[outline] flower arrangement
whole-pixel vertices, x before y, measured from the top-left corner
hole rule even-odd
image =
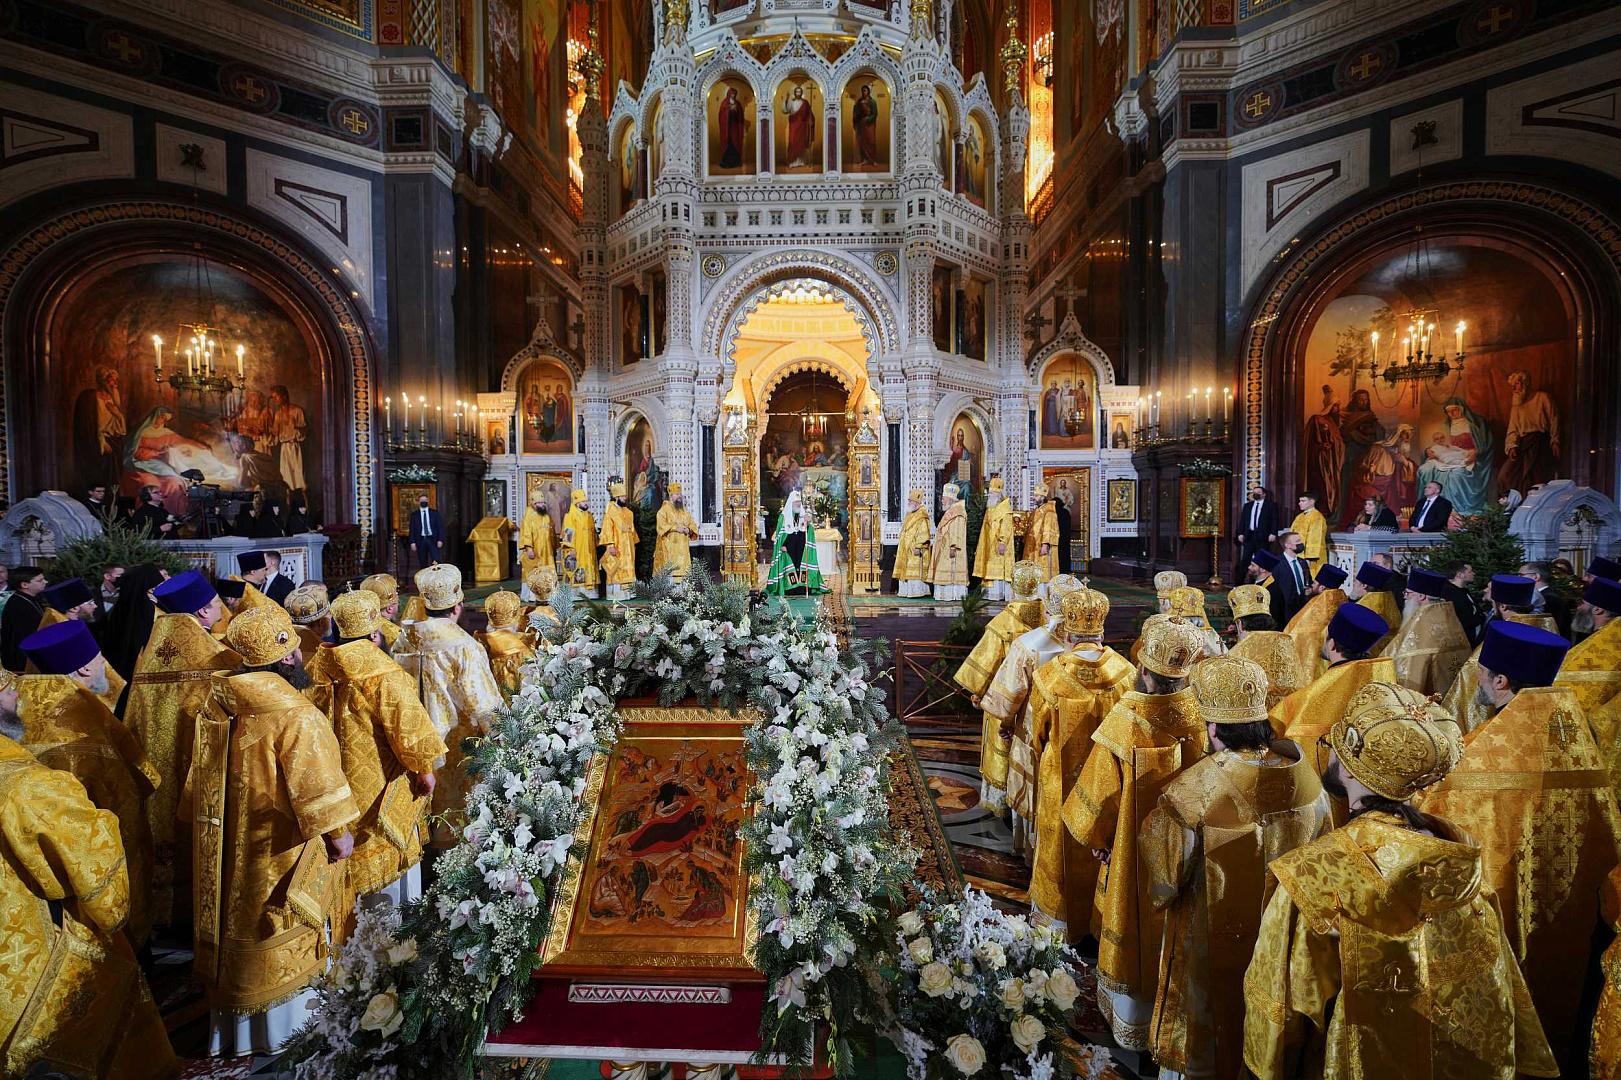
[[[390,471],[387,475],[388,481],[392,483],[436,483],[437,471],[436,467],[409,464]]]
[[[825,1032],[825,1055],[845,1077],[854,1071],[849,1028],[882,1004],[859,958],[878,955],[894,930],[887,904],[909,878],[916,855],[894,838],[887,815],[888,757],[902,735],[887,713],[884,692],[869,681],[868,655],[860,644],[845,650],[827,625],[805,626],[778,600],[756,605],[741,587],[714,583],[696,567],[681,586],[662,574],[638,590],[647,603],[634,608],[579,605],[566,585],[552,599],[555,623],[536,623],[544,637],[518,691],[487,736],[464,744],[470,777],[460,843],[440,858],[426,896],[385,919],[370,919],[342,950],[332,972],[318,983],[316,1015],[287,1048],[298,1080],[408,1080],[473,1076],[486,1031],[517,1017],[529,997],[538,946],[550,928],[552,887],[574,844],[586,776],[593,754],[610,751],[618,736],[617,701],[655,693],[664,706],[689,699],[758,714],[746,737],[754,817],[746,827],[751,912],[760,931],[755,960],[775,992],[762,1017],[762,1054],[781,1053],[798,1065],[810,1062],[818,1032]]]
[[[906,1057],[910,1080],[954,1080],[976,1076],[1040,1080],[1073,1075],[1083,1059],[1093,1073],[1107,1063],[1106,1052],[1080,1048],[1068,1035],[1079,991],[1068,967],[1074,956],[1058,935],[1023,918],[998,911],[985,893],[968,887],[960,898],[947,903],[927,902],[900,916],[892,944],[895,1010],[884,1020],[892,1039]]]

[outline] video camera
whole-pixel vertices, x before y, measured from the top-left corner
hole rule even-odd
[[[221,508],[233,504],[250,504],[256,495],[254,491],[227,490],[216,484],[205,483],[203,474],[197,470],[187,470],[180,475],[189,481],[187,492],[189,502],[188,521],[200,520],[199,536],[203,539],[211,539],[224,534],[220,519]]]

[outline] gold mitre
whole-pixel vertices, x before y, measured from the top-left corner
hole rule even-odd
[[[1170,590],[1168,598],[1171,606],[1169,614],[1173,617],[1181,618],[1196,617],[1203,618],[1206,616],[1203,592],[1193,587],[1184,585]]]
[[[1062,617],[1062,603],[1064,596],[1075,589],[1082,587],[1079,579],[1070,574],[1061,574],[1052,578],[1048,583],[1048,593],[1044,602],[1043,615],[1046,621]]]
[[[908,500],[917,502],[920,507],[925,503],[926,499],[925,492],[920,489],[913,489],[908,494]]]
[[[508,629],[518,625],[522,609],[522,602],[517,594],[508,590],[500,590],[489,595],[485,600],[484,608],[490,629]]]
[[[1234,620],[1256,614],[1270,614],[1270,594],[1266,587],[1254,584],[1244,584],[1229,591],[1228,597]]]
[[[360,589],[370,592],[378,598],[380,605],[385,606],[398,601],[399,587],[397,580],[391,574],[382,573],[370,575],[360,582]]]
[[[587,493],[581,489],[574,489],[571,494],[571,502],[576,505],[584,506],[588,501]]]
[[[994,493],[1002,493],[1005,489],[1004,479],[999,476],[991,479],[988,485],[988,491]]]
[[[16,685],[18,678],[18,674],[7,669],[0,668],[0,692],[11,688]]]
[[[263,607],[236,615],[230,621],[225,634],[225,643],[242,657],[244,663],[251,667],[264,667],[279,663],[298,649],[300,642],[288,613],[280,607]]]
[[[626,488],[624,482],[616,479],[608,484],[608,492],[610,496],[616,498],[625,496]]]
[[[1015,563],[1012,573],[1012,590],[1014,600],[1030,600],[1036,598],[1038,588],[1042,579],[1043,567],[1031,560],[1021,560]]]
[[[534,568],[525,578],[525,583],[532,592],[544,603],[549,601],[558,584],[558,576],[555,568],[545,565]]]
[[[338,637],[346,639],[365,638],[376,632],[384,621],[381,612],[381,603],[377,595],[363,588],[343,594],[331,601],[330,610]]]
[[[682,486],[679,481],[669,483],[668,494],[672,497],[677,496],[682,494]]]
[[[1457,764],[1462,754],[1461,734],[1450,713],[1426,696],[1403,686],[1387,683],[1370,683],[1361,688],[1347,704],[1345,714],[1329,732],[1330,745],[1349,773],[1374,792],[1397,801],[1406,801],[1416,792],[1443,780]]]
[[[1203,719],[1218,724],[1235,724],[1266,720],[1269,682],[1264,669],[1256,662],[1243,658],[1221,655],[1203,661],[1193,669],[1190,679]]]
[[[1154,581],[1157,594],[1160,599],[1167,599],[1173,589],[1187,586],[1187,579],[1184,573],[1177,571],[1164,571],[1155,574]]]
[[[1082,585],[1064,594],[1061,603],[1064,633],[1070,637],[1091,638],[1101,637],[1110,607],[1109,598],[1103,593]]]
[[[1205,634],[1201,628],[1167,618],[1164,622],[1155,623],[1152,619],[1144,624],[1141,650],[1139,654],[1139,664],[1164,677],[1180,679],[1186,677],[1202,654]]]
[[[329,595],[324,584],[311,582],[300,586],[287,595],[283,603],[293,623],[300,625],[309,625],[327,616],[330,609]]]
[[[435,563],[417,572],[414,576],[414,582],[425,606],[428,611],[440,611],[452,608],[463,601],[462,573],[459,567],[449,564]]]
[[[1033,486],[1033,495],[1037,498],[1044,498],[1048,496],[1050,492],[1049,485],[1039,482]]]

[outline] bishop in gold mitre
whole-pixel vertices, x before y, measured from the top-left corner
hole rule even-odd
[[[1269,711],[1289,695],[1309,684],[1311,679],[1303,673],[1297,658],[1293,639],[1277,630],[1271,614],[1271,597],[1267,587],[1247,583],[1229,591],[1228,598],[1238,639],[1227,655],[1257,662],[1267,675],[1267,707]]]
[[[961,489],[956,482],[945,484],[942,491],[944,508],[934,534],[927,580],[933,585],[933,598],[941,600],[961,600],[967,595],[968,579],[966,508],[960,496]]]
[[[1203,653],[1206,658],[1221,655],[1226,652],[1226,647],[1219,634],[1210,624],[1206,611],[1204,593],[1199,589],[1185,585],[1171,590],[1169,598],[1170,606],[1169,615],[1175,620],[1199,629],[1203,640]]]
[[[158,1009],[124,932],[130,904],[127,862],[115,813],[97,807],[73,774],[41,763],[23,747],[16,675],[0,671],[0,866],[0,909],[4,922],[4,978],[0,980],[0,1074],[27,1077],[40,1065],[65,1075],[103,1080],[169,1080],[180,1071]]]
[[[973,649],[954,674],[954,680],[969,693],[974,704],[979,707],[1013,640],[1042,624],[1042,603],[1036,596],[1040,571],[1034,563],[1022,561],[1013,568],[1014,597],[990,622]],[[982,709],[982,732],[980,769],[982,780],[981,803],[994,814],[1003,814],[1007,808],[1008,742],[999,734],[1000,720],[990,712]]]
[[[1572,630],[1589,635],[1574,646],[1567,655],[1556,681],[1571,688],[1590,719],[1602,707],[1621,695],[1621,584],[1609,579],[1597,577],[1585,587],[1582,599],[1572,615]]]
[[[657,515],[657,537],[654,559],[654,573],[668,568],[674,581],[683,581],[691,568],[691,546],[698,534],[698,525],[685,503],[682,486],[678,481],[669,485],[669,497],[659,509]]]
[[[339,595],[331,604],[337,644],[323,645],[306,665],[312,681],[308,697],[329,718],[341,752],[343,771],[361,817],[353,824],[354,852],[345,862],[347,891],[365,906],[386,901],[399,905],[422,896],[420,863],[423,849],[418,825],[435,786],[435,773],[448,750],[419,699],[413,679],[381,649],[381,628],[385,623],[375,595],[364,589]]]
[[[331,627],[329,594],[324,584],[316,582],[306,582],[293,590],[283,602],[299,637],[301,651],[307,656],[312,656],[329,635]]]
[[[1348,597],[1342,587],[1349,575],[1342,567],[1326,564],[1317,570],[1312,584],[1308,590],[1310,597],[1285,626],[1284,632],[1294,641],[1301,670],[1313,678],[1318,674],[1322,667],[1321,652],[1328,624]]]
[[[1311,492],[1304,492],[1297,498],[1298,512],[1287,531],[1298,534],[1306,546],[1302,555],[1310,564],[1314,576],[1325,565],[1327,558],[1327,541],[1328,525],[1325,517],[1317,508],[1317,496]]]
[[[559,566],[561,578],[585,596],[594,598],[599,596],[598,538],[595,520],[589,508],[587,493],[576,488],[572,493],[572,505],[563,522],[563,531],[559,541]]]
[[[1179,571],[1162,571],[1155,574],[1154,578],[1158,607],[1158,614],[1168,617],[1171,610],[1172,594],[1176,589],[1187,587],[1186,575]],[[1130,653],[1131,662],[1135,665],[1142,646],[1147,627],[1147,621],[1139,631],[1138,637],[1133,643]]]
[[[549,625],[555,626],[559,621],[551,606],[554,593],[560,580],[554,568],[538,567],[526,577],[525,583],[537,602],[528,609],[523,621],[527,623],[536,616],[540,617],[542,630]]]
[[[1042,567],[1044,584],[1051,581],[1059,574],[1059,533],[1056,502],[1051,498],[1049,485],[1038,482],[1032,491],[1036,504],[1029,514],[1023,539],[1023,557],[1036,562]]]
[[[284,610],[264,608],[234,618],[226,642],[243,660],[238,670],[211,673],[208,706],[196,719],[195,750],[178,810],[194,826],[194,971],[211,1009],[210,1057],[275,1053],[308,1018],[312,979],[326,967],[328,921],[346,922],[348,911],[336,910],[344,868],[330,864],[351,854],[359,811],[342,768],[342,751],[328,718],[299,692],[309,684],[294,626]]]
[[[1018,558],[1015,522],[1011,505],[1005,496],[1005,482],[1000,476],[989,480],[986,506],[975,551],[973,575],[981,580],[984,595],[990,600],[1008,600],[1012,594],[1010,590],[1015,564]]]
[[[1552,616],[1532,612],[1535,584],[1532,579],[1515,575],[1495,575],[1488,584],[1485,595],[1491,606],[1490,619],[1538,627],[1551,632],[1556,631],[1556,623]],[[1454,718],[1466,736],[1482,725],[1493,711],[1481,693],[1478,680],[1481,646],[1477,646],[1441,700],[1442,704]]]
[[[1066,801],[1092,749],[1092,734],[1136,680],[1132,664],[1101,641],[1110,605],[1107,595],[1083,586],[1068,592],[1061,600],[1062,633],[1067,649],[1041,666],[1035,673],[1028,709],[1031,749],[1038,763],[1034,821],[1036,844],[1029,891],[1034,920],[1051,925],[1073,945],[1091,932],[1092,910],[1098,872],[1097,859],[1071,837],[1062,819]]]
[[[1265,711],[1269,685],[1261,665],[1229,654],[1197,664],[1189,678],[1212,750],[1163,789],[1158,804],[1145,819],[1138,846],[1149,904],[1164,912],[1163,945],[1150,1033],[1153,1054],[1162,1071],[1225,1080],[1243,1080],[1243,981],[1263,912],[1267,862],[1324,834],[1331,826],[1329,803],[1318,776],[1295,743],[1275,739]]]
[[[484,608],[488,623],[487,629],[473,634],[487,652],[492,673],[503,697],[510,702],[522,684],[523,666],[535,656],[534,639],[523,625],[523,604],[516,593],[500,590],[487,597]]]
[[[444,765],[439,769],[432,808],[435,815],[452,813],[459,818],[464,802],[465,775],[462,769],[462,740],[486,734],[502,699],[485,650],[459,623],[463,600],[461,569],[450,564],[435,564],[418,571],[413,579],[425,606],[425,618],[406,627],[392,655],[415,681],[436,731],[448,748]],[[442,820],[435,824],[433,843],[439,847],[453,846],[460,833],[460,824]]]
[[[1488,622],[1477,664],[1477,696],[1487,708],[1484,722],[1464,738],[1462,760],[1446,778],[1414,798],[1419,810],[1446,818],[1481,841],[1484,874],[1495,893],[1510,946],[1523,967],[1538,1017],[1564,1073],[1569,1073],[1586,1049],[1586,1038],[1577,1038],[1582,982],[1571,975],[1586,968],[1601,889],[1621,857],[1621,820],[1603,763],[1576,698],[1569,689],[1551,685],[1570,643],[1547,629],[1501,620]]]
[[[1328,735],[1332,751],[1323,786],[1349,800],[1350,823],[1269,863],[1269,898],[1245,981],[1245,1063],[1260,1080],[1426,1078],[1510,1080],[1518,1075],[1555,1077],[1557,1069],[1506,934],[1483,863],[1482,843],[1445,820],[1420,813],[1408,802],[1417,792],[1442,780],[1457,764],[1462,750],[1457,729],[1444,710],[1405,686],[1372,682],[1354,695]]]
[[[71,578],[48,587],[39,595],[44,604],[44,610],[38,630],[72,620],[88,624],[99,608],[87,584],[80,578]],[[94,692],[110,712],[116,712],[126,685],[124,678],[108,664],[104,664],[104,676],[97,684],[102,688]]]
[[[996,718],[1000,737],[1008,742],[1007,800],[1015,848],[1033,860],[1035,850],[1034,821],[1036,809],[1037,761],[1030,739],[1027,706],[1036,670],[1065,649],[1060,626],[1063,597],[1082,583],[1071,575],[1060,575],[1044,584],[1048,591],[1043,603],[1042,624],[1014,639],[980,703],[985,713]]]
[[[1073,839],[1107,865],[1098,875],[1094,903],[1095,928],[1099,941],[1097,1002],[1117,1042],[1127,1050],[1149,1050],[1149,1025],[1157,984],[1164,913],[1147,903],[1147,893],[1138,856],[1138,835],[1167,785],[1204,755],[1208,744],[1206,729],[1187,679],[1203,650],[1202,633],[1195,627],[1167,620],[1147,627],[1134,689],[1126,691],[1092,735],[1093,748],[1063,807],[1063,821]]]
[[[531,505],[526,508],[519,529],[518,548],[521,580],[533,570],[543,565],[555,565],[556,555],[556,538],[554,525],[549,508],[541,490],[537,488],[532,496]]]
[[[1473,649],[1446,591],[1447,579],[1439,573],[1416,567],[1409,572],[1406,595],[1406,612],[1401,626],[1385,647],[1383,654],[1395,661],[1398,683],[1425,695],[1441,695],[1448,689]]]
[[[20,643],[31,670],[16,683],[23,729],[22,744],[42,763],[71,773],[83,786],[95,804],[116,814],[128,868],[129,914],[126,930],[131,943],[138,948],[146,943],[152,927],[153,849],[146,802],[162,780],[130,730],[120,723],[97,695],[107,687],[105,659],[88,628],[82,621],[70,620],[38,630]]]
[[[628,505],[624,481],[616,478],[609,483],[610,502],[604,513],[598,540],[603,549],[602,565],[607,585],[606,596],[610,599],[628,599],[631,595],[631,587],[636,583],[635,550],[639,538],[635,528],[634,517]]]
[[[154,854],[152,915],[156,926],[177,925],[187,921],[191,896],[191,841],[188,827],[177,823],[176,808],[190,762],[196,715],[207,705],[212,672],[233,670],[241,661],[236,653],[212,637],[209,631],[223,609],[217,593],[195,569],[172,577],[153,589],[153,597],[162,614],[156,615],[148,641],[137,658],[126,704],[124,719],[162,780],[147,804]]]
[[[1383,564],[1369,560],[1362,563],[1350,584],[1347,593],[1348,598],[1378,614],[1391,628],[1392,636],[1402,620],[1401,604],[1397,593],[1392,591],[1397,583],[1394,570]],[[1381,653],[1385,642],[1381,641],[1371,651],[1376,655]]]
[[[898,594],[903,597],[921,597],[930,594],[926,579],[930,560],[931,523],[925,504],[925,492],[913,489],[908,496],[908,513],[904,519],[899,533],[895,565],[893,572],[898,588]]]
[[[385,651],[392,649],[400,634],[400,606],[398,581],[390,574],[381,573],[368,576],[361,581],[360,589],[370,592],[378,599],[383,622],[379,629]]]

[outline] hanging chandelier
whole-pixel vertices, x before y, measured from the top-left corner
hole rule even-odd
[[[151,335],[154,352],[154,378],[158,386],[168,385],[177,395],[192,394],[199,412],[214,412],[223,418],[231,413],[239,392],[245,387],[245,345],[239,342],[232,345],[219,325],[210,271],[199,244],[192,244],[195,261],[190,272],[190,309],[195,315],[189,320],[181,320],[174,335],[171,351],[172,371],[165,371],[165,340],[160,332]],[[235,373],[230,373],[228,356],[234,352]],[[199,168],[200,161],[193,159],[193,169]]]
[[[1442,329],[1445,323],[1438,306],[1415,305],[1412,310],[1392,318],[1397,333],[1403,334],[1397,343],[1386,345],[1383,367],[1379,331],[1370,332],[1366,360],[1355,361],[1354,370],[1368,373],[1373,379],[1399,391],[1411,387],[1415,397],[1420,386],[1438,384],[1449,377],[1460,378],[1466,368],[1465,321],[1456,322],[1449,333]],[[1416,226],[1413,246],[1409,254],[1403,288],[1415,296],[1433,298],[1436,292],[1433,276],[1433,256],[1422,233],[1422,226]]]

